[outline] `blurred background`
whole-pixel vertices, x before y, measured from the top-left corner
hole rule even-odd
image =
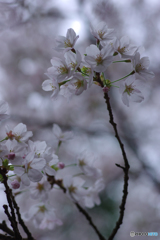
[[[53,123],[57,123],[62,129],[74,132],[74,138],[60,148],[59,157],[65,163],[74,161],[76,156],[86,148],[97,156],[97,167],[102,169],[106,188],[101,194],[101,205],[92,209],[87,209],[97,226],[105,237],[109,236],[119,216],[119,206],[122,198],[123,176],[121,169],[116,167],[115,163],[124,165],[119,146],[114,136],[112,128],[108,122],[109,118],[103,95],[102,89],[95,85],[79,96],[75,96],[68,102],[61,96],[55,102],[50,99],[50,92],[42,91],[41,84],[47,78],[44,74],[51,65],[50,60],[54,55],[55,39],[59,34],[65,36],[68,28],[73,28],[79,36],[76,47],[83,55],[87,46],[96,42],[90,32],[90,25],[97,21],[105,21],[109,28],[114,28],[117,37],[128,36],[133,44],[145,47],[144,56],[149,56],[151,63],[149,69],[155,73],[155,79],[145,82],[143,93],[145,100],[140,104],[134,103],[128,108],[122,102],[118,88],[113,89],[109,92],[115,120],[118,125],[119,132],[124,144],[131,168],[130,169],[129,191],[123,223],[115,238],[126,240],[130,238],[130,231],[141,232],[160,232],[160,145],[160,84],[159,80],[160,68],[160,1],[156,0],[96,0],[41,0],[6,0],[0,2],[0,97],[9,103],[11,118],[0,124],[0,139],[4,138],[6,122],[12,128],[22,121],[34,135],[33,140],[46,141],[48,145],[54,147],[52,128]],[[86,220],[77,210],[70,201],[65,198],[58,192],[56,197],[57,211],[64,224],[52,231],[41,231],[33,229],[36,239],[79,240],[99,240]],[[130,65],[125,63],[111,65],[107,71],[108,79],[115,80],[124,76],[130,72]],[[2,207],[0,219],[5,219]],[[0,199],[1,204],[6,200]]]

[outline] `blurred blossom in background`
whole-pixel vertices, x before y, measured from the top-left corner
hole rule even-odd
[[[53,56],[60,54],[54,50],[55,44],[55,38],[59,35],[65,36],[68,28],[73,28],[79,37],[75,46],[83,55],[87,46],[95,44],[95,40],[90,33],[90,23],[94,26],[95,22],[105,21],[108,28],[114,28],[117,37],[128,36],[133,44],[137,46],[143,46],[142,56],[148,56],[151,62],[149,69],[155,73],[155,79],[145,83],[143,93],[145,100],[138,104],[134,103],[128,108],[122,102],[118,89],[114,88],[110,90],[111,103],[120,134],[125,145],[131,168],[130,172],[129,191],[123,224],[114,239],[128,240],[130,231],[141,232],[160,232],[160,170],[159,166],[160,156],[160,123],[160,84],[159,80],[160,64],[159,50],[160,46],[160,1],[156,0],[103,0],[45,0],[22,0],[8,1],[0,1],[0,97],[9,103],[11,116],[6,123],[11,127],[23,122],[34,134],[33,140],[46,141],[49,146],[54,147],[53,134],[51,130],[54,123],[58,124],[63,130],[74,131],[74,139],[61,146],[59,156],[62,162],[67,163],[74,161],[77,155],[85,149],[89,150],[98,158],[97,167],[102,169],[105,182],[105,189],[101,194],[102,205],[88,210],[103,235],[108,236],[116,221],[119,213],[119,207],[122,196],[123,176],[121,169],[116,167],[115,163],[124,165],[120,150],[109,123],[109,118],[101,88],[95,85],[79,96],[74,96],[68,103],[62,96],[53,101],[50,97],[50,93],[43,91],[41,86],[43,81],[47,78],[44,74],[51,65],[50,60]],[[28,224],[32,232],[36,232],[38,240],[55,238],[61,240],[69,239],[84,240],[90,239],[97,240],[96,236],[88,223],[67,198],[63,199],[58,190],[54,202],[64,223],[62,226],[52,231],[38,231]],[[108,67],[106,74],[109,79],[115,80],[129,73],[130,69],[126,63],[117,64]],[[4,137],[6,122],[1,122],[0,140]],[[6,219],[1,207],[1,220]],[[18,196],[20,205],[24,204],[23,200]],[[5,201],[5,197],[0,199],[2,205]],[[27,208],[27,201],[24,206]]]

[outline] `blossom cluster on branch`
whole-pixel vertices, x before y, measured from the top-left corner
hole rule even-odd
[[[91,87],[92,83],[96,84],[102,81],[104,92],[109,90],[112,86],[119,87],[122,96],[122,100],[125,105],[129,106],[129,101],[141,102],[144,98],[139,88],[139,82],[152,79],[154,76],[153,72],[149,71],[148,69],[150,62],[148,57],[140,57],[140,47],[133,46],[130,42],[128,37],[124,36],[122,38],[118,39],[115,34],[114,29],[110,29],[107,27],[105,22],[101,22],[96,26],[91,26],[91,33],[96,39],[96,45],[92,44],[86,48],[86,52],[83,57],[78,50],[75,50],[75,45],[79,36],[77,36],[74,30],[70,28],[67,32],[66,37],[60,35],[56,40],[57,45],[54,49],[60,52],[60,57],[53,57],[51,60],[52,67],[48,68],[46,75],[50,78],[45,80],[42,85],[43,90],[52,92],[51,98],[55,99],[59,94],[69,98],[74,95],[80,95],[85,90]],[[133,70],[126,76],[117,80],[112,81],[107,78],[107,67],[113,63],[117,63],[118,62],[131,63]],[[114,61],[117,59],[117,55],[124,60]],[[120,81],[120,86],[115,86],[114,84]]]
[[[31,131],[27,131],[27,125],[20,123],[12,129],[6,125],[6,136],[0,142],[0,181],[5,185],[8,202],[11,209],[11,217],[6,206],[4,206],[5,212],[8,216],[16,236],[20,236],[17,228],[14,224],[15,216],[11,201],[12,200],[17,211],[17,206],[11,192],[10,187],[15,195],[28,191],[31,198],[38,202],[30,207],[30,209],[22,214],[24,221],[33,221],[34,227],[42,229],[53,229],[58,225],[62,225],[63,220],[58,217],[51,203],[51,194],[58,188],[68,195],[71,200],[83,214],[89,222],[101,240],[105,240],[84,208],[86,207],[91,208],[101,203],[99,193],[105,188],[102,171],[94,165],[95,159],[95,155],[86,151],[80,152],[73,162],[67,165],[64,158],[61,162],[59,158],[59,149],[63,143],[73,138],[73,132],[62,132],[61,128],[56,124],[53,125],[53,135],[57,143],[56,147],[48,146],[45,141],[33,141],[29,139],[34,135]],[[127,157],[114,120],[108,92],[111,87],[118,87],[122,96],[122,100],[125,105],[129,107],[129,101],[141,102],[144,98],[139,88],[139,82],[148,80],[154,77],[154,74],[148,70],[149,65],[149,61],[148,57],[140,57],[140,48],[132,45],[127,37],[116,38],[114,30],[108,28],[103,21],[96,26],[91,26],[91,33],[96,39],[96,45],[92,44],[86,48],[86,53],[82,55],[75,47],[78,37],[73,29],[68,29],[66,36],[59,36],[56,40],[57,45],[55,50],[59,52],[59,57],[53,57],[51,60],[52,67],[48,68],[46,75],[49,79],[45,80],[42,84],[43,91],[52,91],[51,99],[56,99],[59,94],[69,98],[75,95],[80,95],[94,84],[98,85],[102,88],[110,118],[110,122],[112,125],[121,150],[124,161],[124,166],[117,164],[124,172],[124,184],[122,200],[120,207],[120,215],[115,227],[109,239],[110,240],[114,237],[122,223],[127,195],[128,193],[129,165]],[[132,64],[132,71],[127,75],[119,79],[112,81],[107,78],[107,69],[110,64],[123,63]],[[8,104],[4,101],[0,101],[0,120],[4,120],[8,118]],[[63,170],[71,167],[71,172],[68,174]],[[23,226],[20,216],[18,212],[18,216]],[[120,60],[116,60],[119,55]],[[119,82],[118,86],[114,85]]]

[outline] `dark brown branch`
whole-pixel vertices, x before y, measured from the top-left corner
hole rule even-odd
[[[5,210],[5,212],[8,217],[8,218],[10,221],[15,234],[16,239],[19,240],[19,239],[21,240],[22,238],[19,232],[18,228],[15,214],[14,210],[15,208],[18,219],[19,223],[20,224],[27,235],[29,240],[34,240],[34,239],[31,234],[21,217],[21,215],[19,209],[19,208],[12,193],[12,191],[9,187],[7,183],[7,178],[5,170],[0,168],[0,174],[2,174],[3,178],[3,184],[4,184],[6,189],[5,191],[7,198],[8,203],[11,210],[11,216],[8,211],[8,206],[6,205],[3,206]]]
[[[93,222],[91,217],[89,215],[77,202],[74,202],[79,211],[85,216],[89,223],[95,231],[98,236],[100,240],[106,240],[99,231]],[[62,180],[57,180],[53,177],[55,176],[48,176],[48,180],[53,188],[54,183],[55,184],[58,185],[63,191],[65,193],[67,192],[66,188],[63,185],[63,184]]]
[[[4,220],[1,224],[0,222],[0,229],[3,230],[3,231],[11,236],[14,236],[14,232],[9,228],[8,227],[5,221]]]
[[[17,213],[19,223],[22,227],[24,231],[27,235],[29,240],[34,240],[34,239],[31,234],[29,230],[25,224],[21,217],[20,211],[18,210],[20,210],[17,204],[13,195],[11,195],[12,200],[14,207],[16,210],[16,215]]]
[[[11,225],[13,229],[15,236],[18,239],[16,240],[21,240],[22,238],[19,232],[18,228],[15,214],[14,209],[12,203],[11,196],[12,192],[7,183],[7,178],[6,173],[7,173],[6,169],[2,168],[0,168],[0,173],[3,177],[3,182],[2,182],[4,185],[6,190],[5,191],[7,199],[11,212],[11,215],[8,210],[8,206],[7,205],[3,205],[5,211],[5,215],[6,214],[8,218],[11,223]]]
[[[118,165],[117,166],[122,168],[124,171],[124,180],[123,195],[121,204],[119,208],[120,208],[120,215],[115,227],[112,232],[108,240],[112,240],[116,234],[121,225],[123,221],[124,214],[126,201],[128,193],[128,184],[129,174],[128,174],[130,166],[129,165],[128,161],[124,148],[124,146],[120,138],[117,130],[117,126],[115,122],[114,121],[112,110],[110,103],[110,100],[107,92],[106,94],[105,92],[104,97],[106,101],[107,107],[109,113],[110,119],[110,123],[113,127],[115,133],[115,137],[116,137],[119,143],[121,149],[125,167]]]

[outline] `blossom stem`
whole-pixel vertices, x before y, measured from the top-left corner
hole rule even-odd
[[[1,142],[2,142],[8,139],[8,137],[5,138],[1,140],[0,141]]]
[[[123,62],[130,63],[132,61],[130,60],[121,60],[119,61],[114,61],[113,63]]]
[[[120,213],[118,221],[117,220],[116,225],[111,234],[108,240],[113,240],[113,239],[121,225],[123,221],[124,214],[126,201],[128,193],[128,189],[129,171],[130,166],[128,162],[128,161],[124,147],[124,146],[119,136],[116,123],[114,121],[112,110],[110,102],[110,97],[109,99],[108,93],[104,93],[104,99],[106,100],[107,108],[109,113],[110,119],[110,123],[113,127],[115,133],[115,137],[116,137],[120,146],[120,147],[124,161],[124,167],[119,165],[117,165],[117,166],[122,168],[124,172],[124,180],[123,193],[122,200],[121,204],[119,208],[120,208]]]
[[[114,83],[119,81],[123,79],[128,77],[129,76],[134,74],[135,72],[136,71],[132,71],[132,72],[125,76],[119,79],[112,82],[110,83]]]
[[[64,166],[67,167],[77,166],[76,162],[75,164],[71,164]]]

